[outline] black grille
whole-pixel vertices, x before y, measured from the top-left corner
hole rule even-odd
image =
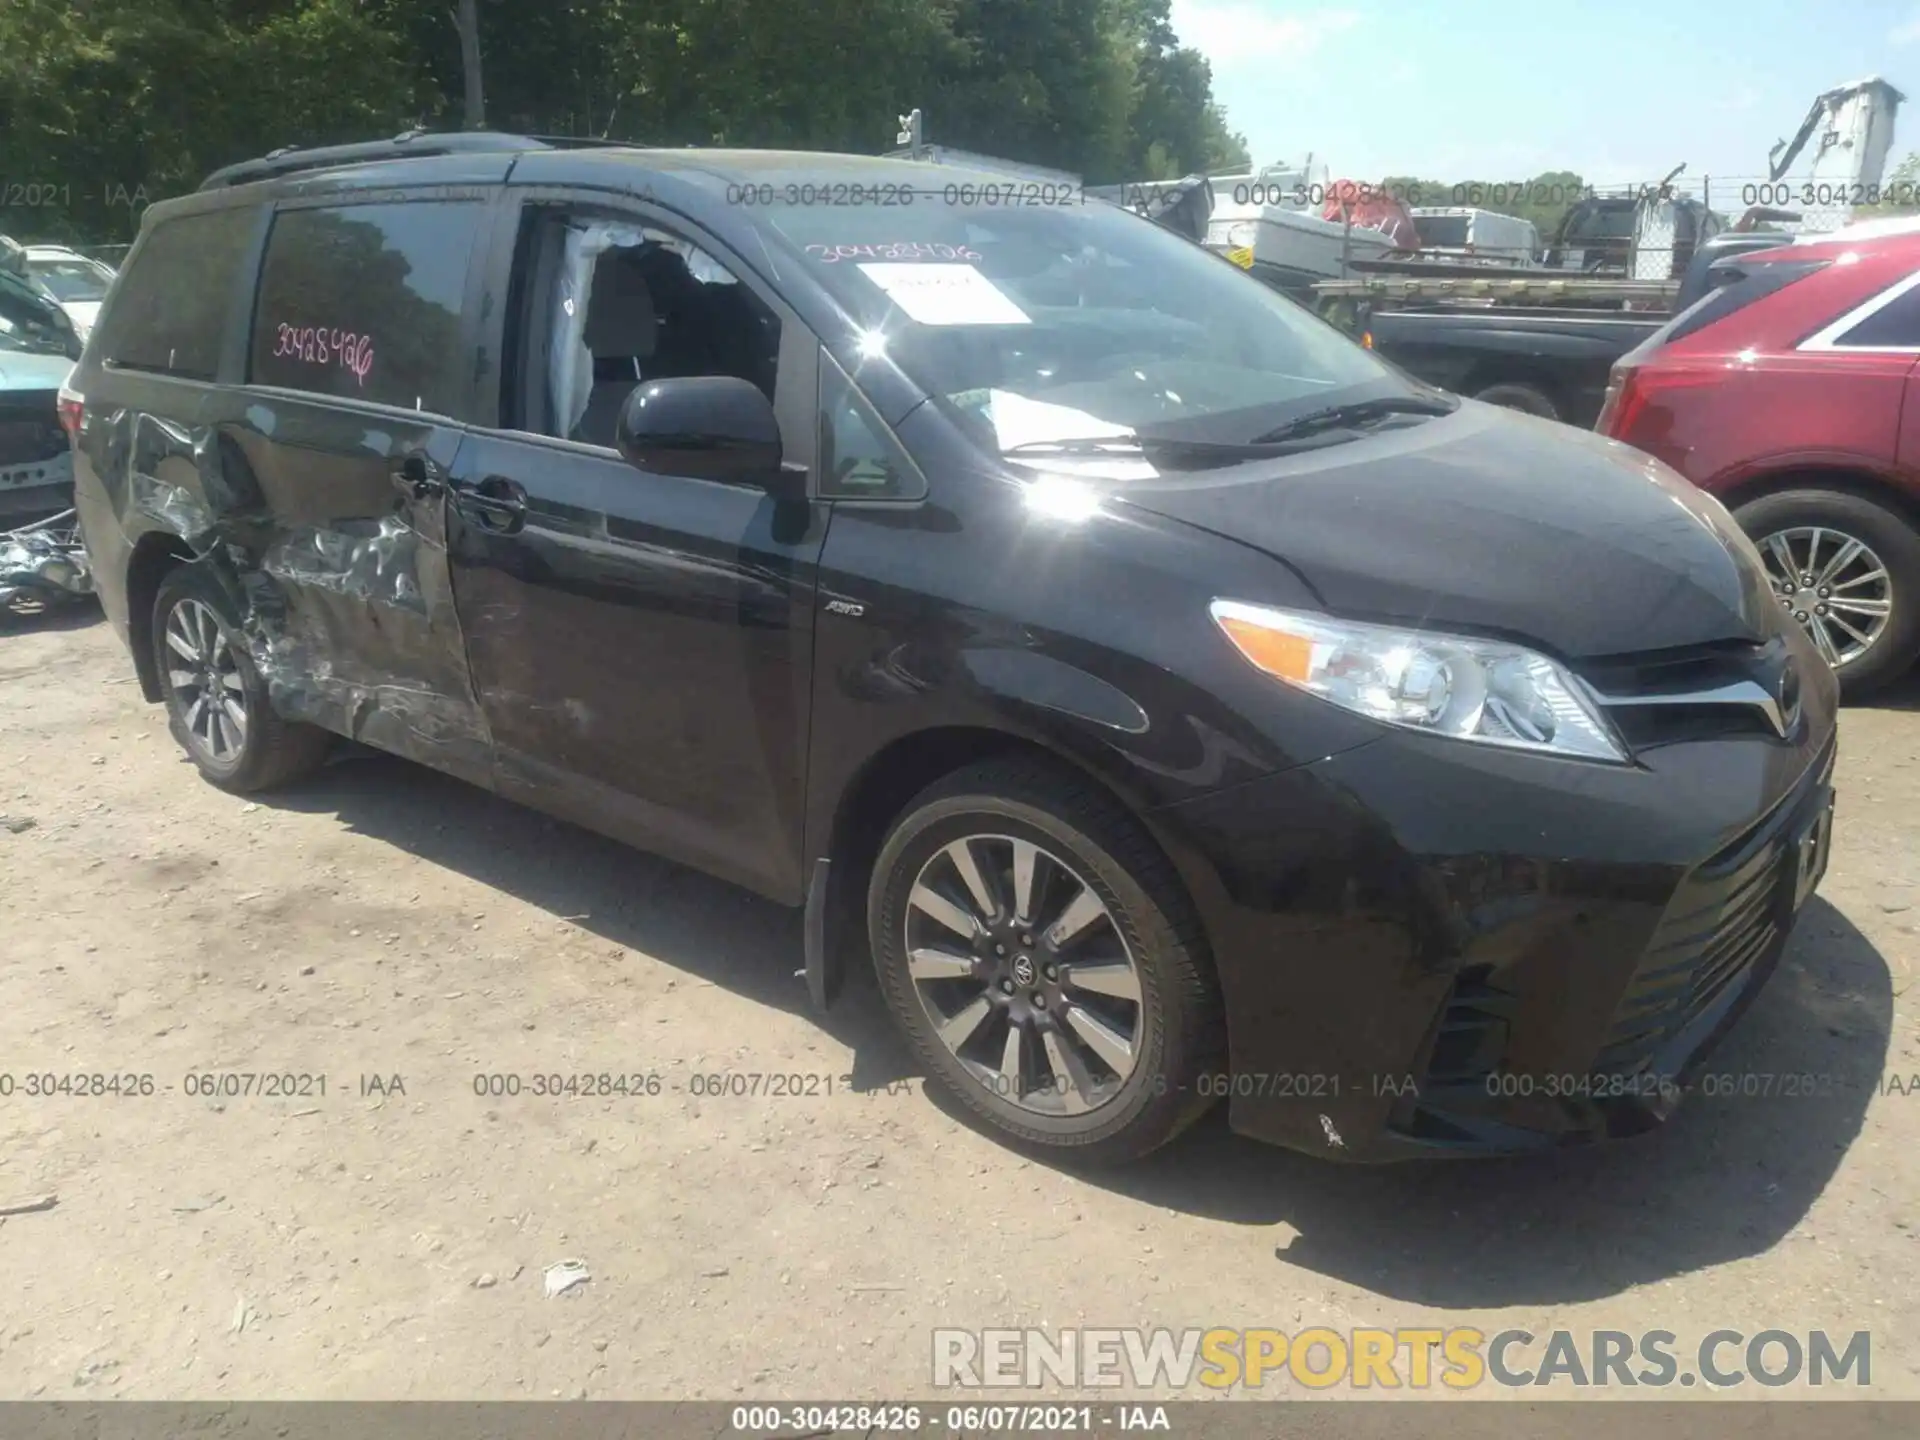
[[[1491,987],[1492,966],[1482,964],[1464,968],[1456,978],[1440,1023],[1425,1076],[1429,1086],[1458,1085],[1481,1081],[1496,1069],[1506,1049],[1509,1028],[1518,1004],[1512,996]]]
[[[1606,713],[1631,748],[1637,751],[1664,744],[1750,733],[1783,739],[1764,711],[1752,704],[1718,702],[1674,703],[1675,699],[1746,682],[1779,699],[1791,701],[1789,719],[1797,719],[1798,681],[1791,673],[1786,643],[1777,637],[1762,644],[1724,644],[1588,663],[1582,667],[1583,676],[1605,699]]]
[[[1624,994],[1594,1068],[1601,1073],[1632,1073],[1651,1059],[1665,1041],[1738,985],[1779,937],[1785,917],[1780,889],[1791,880],[1780,826],[1771,818],[1692,873],[1676,894]]]

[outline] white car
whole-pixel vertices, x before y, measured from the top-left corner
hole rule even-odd
[[[26,246],[25,263],[30,276],[53,295],[70,317],[82,339],[87,336],[116,273],[111,267],[67,248],[56,246]]]

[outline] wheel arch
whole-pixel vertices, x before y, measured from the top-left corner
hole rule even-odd
[[[134,546],[127,566],[126,591],[128,642],[143,697],[152,704],[164,699],[152,644],[153,611],[160,586],[167,575],[180,566],[190,564],[198,558],[184,540],[170,532],[155,529],[141,536]]]
[[[1812,489],[1847,494],[1882,506],[1903,519],[1920,533],[1920,494],[1885,475],[1863,466],[1797,464],[1753,472],[1723,485],[1711,486],[1711,492],[1730,510],[1762,498],[1787,491]]]
[[[916,795],[943,777],[983,760],[1021,756],[1054,766],[1107,795],[1143,828],[1169,864],[1193,905],[1210,948],[1208,918],[1214,897],[1208,882],[1211,873],[1165,826],[1102,773],[1074,755],[1015,732],[976,725],[955,725],[919,730],[896,737],[878,749],[854,773],[838,797],[825,851],[832,870],[831,913],[843,939],[848,925],[858,930],[873,866],[887,832]]]
[[[989,759],[1020,756],[1055,764],[1102,788],[1138,819],[1140,812],[1096,772],[1059,751],[1018,733],[974,725],[953,725],[920,730],[897,736],[874,752],[850,777],[836,804],[826,852],[846,884],[864,886],[884,835],[915,795],[937,781],[965,767]]]

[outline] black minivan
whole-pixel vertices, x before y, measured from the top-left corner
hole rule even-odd
[[[1836,721],[1833,677],[1771,597],[1759,559],[1721,506],[1635,450],[1421,387],[1202,247],[1066,187],[899,160],[795,153],[578,148],[476,134],[267,156],[153,209],[63,400],[97,584],[144,687],[206,778],[237,793],[293,782],[346,735],[803,908],[807,978],[824,1004],[863,935],[887,1002],[931,1077],[1007,1138],[1051,1153],[1122,1160],[1165,1142],[1220,1096],[1244,1134],[1350,1160],[1530,1150],[1645,1129],[1671,1110],[1697,1060],[1764,983],[1827,860]]]

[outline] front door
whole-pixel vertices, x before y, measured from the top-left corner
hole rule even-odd
[[[452,472],[454,585],[476,691],[493,738],[500,792],[797,903],[817,564],[829,516],[822,503],[776,500],[760,489],[638,471],[611,444],[621,400],[642,380],[717,373],[753,380],[776,402],[788,463],[811,463],[818,346],[791,313],[711,242],[641,213],[617,214],[553,197],[531,199],[499,246],[516,257],[522,313],[508,319],[520,342],[507,355],[502,426],[472,434]]]
[[[448,568],[445,486],[466,435],[462,418],[471,386],[468,259],[485,227],[485,204],[430,194],[385,203],[308,205],[280,210],[272,222],[250,338],[246,387],[221,393],[216,424],[224,484],[253,493],[222,497],[222,508],[263,521],[231,527],[248,554],[255,645],[278,710],[481,783],[491,783],[491,748],[471,689]]]

